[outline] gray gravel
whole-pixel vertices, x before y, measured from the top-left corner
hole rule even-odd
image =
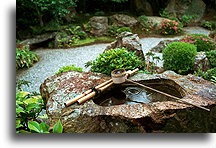
[[[88,71],[90,69],[84,67],[85,63],[91,60],[92,60],[96,59],[99,54],[102,53],[105,48],[108,44],[96,44],[98,45],[85,46],[76,48],[66,49],[38,49],[34,52],[36,53],[40,56],[40,60],[31,67],[32,68],[17,71],[16,75],[16,79],[20,79],[26,80],[32,82],[32,84],[28,87],[21,88],[25,91],[34,91],[39,92],[39,89],[40,85],[46,78],[51,76],[58,71],[58,69],[62,67],[62,66],[73,65],[83,68],[84,71]],[[179,37],[171,38],[146,38],[140,39],[142,46],[143,52],[146,53],[153,47],[157,45],[160,41],[165,40],[172,40],[181,38],[180,35]],[[189,33],[200,33],[208,35],[210,31],[199,27],[188,27],[184,29]],[[162,53],[156,53],[157,56],[162,57]],[[162,66],[163,62],[159,62],[157,66]]]

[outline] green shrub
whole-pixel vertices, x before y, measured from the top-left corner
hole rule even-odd
[[[199,70],[196,72],[194,74],[203,78],[207,80],[211,80],[212,81],[213,79],[213,83],[214,82],[216,75],[216,67],[213,67],[215,68],[210,69],[205,72],[204,72],[200,70]]]
[[[203,27],[211,30],[215,29],[216,23],[215,22],[211,22],[203,20],[201,22],[201,26]]]
[[[128,27],[120,27],[122,28],[118,28],[116,31],[118,35],[119,34],[123,32],[132,32],[130,28]]]
[[[91,71],[102,73],[108,75],[110,75],[112,70],[116,69],[120,69],[122,68],[126,70],[132,70],[136,68],[140,68],[144,66],[144,61],[140,60],[142,59],[140,58],[133,53],[128,51],[124,48],[118,49],[120,48],[115,48],[117,49],[113,49],[109,50],[102,54],[100,54],[98,58],[88,64],[87,66],[91,66]]]
[[[186,74],[192,72],[194,65],[195,55],[197,54],[196,47],[193,45],[188,43],[180,42],[174,42],[165,47],[165,48],[162,53],[163,53],[164,67],[164,69],[168,70],[172,70],[180,74]]]
[[[58,70],[58,72],[53,75],[55,75],[59,74],[63,72],[70,71],[78,71],[83,72],[82,68],[79,68],[73,65],[68,65],[70,66],[64,66]]]
[[[207,52],[206,53],[206,54],[210,62],[211,67],[216,67],[216,50],[212,50]]]
[[[108,27],[107,35],[113,37],[114,37],[121,33],[125,31],[129,32],[133,32],[132,31],[129,27],[121,27],[113,25],[109,26]]]
[[[145,33],[152,32],[153,31],[151,27],[148,22],[148,17],[144,15],[140,16],[136,19],[139,21],[139,22],[141,26],[141,30],[147,32]]]
[[[26,48],[22,48],[24,49],[18,48],[16,48],[16,69],[18,69],[26,67],[28,68],[33,65],[33,63],[38,61],[39,59],[38,55],[28,50],[30,49]]]
[[[174,21],[165,20],[161,22],[162,27],[161,28],[161,34],[168,35],[174,35],[178,34],[182,32],[182,25],[175,21]]]
[[[191,24],[193,19],[195,19],[199,17],[198,15],[184,15],[182,16],[181,16],[180,20],[183,25],[186,26],[190,25]]]
[[[180,42],[185,42],[193,44],[197,46],[197,50],[198,52],[201,51],[206,51],[215,50],[216,48],[216,41],[215,41],[211,38],[205,35],[201,34],[188,34],[188,35],[180,40]]]

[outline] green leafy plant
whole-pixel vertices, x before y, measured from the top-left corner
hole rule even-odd
[[[172,43],[165,47],[166,48],[162,51],[163,55],[164,64],[163,65],[164,69],[168,70],[172,70],[180,74],[185,74],[189,73],[193,71],[195,57],[197,53],[196,48],[197,47],[193,45],[188,43],[180,42],[174,42]]]
[[[203,20],[201,22],[201,26],[203,27],[211,30],[215,29],[216,23],[215,22],[211,22]]]
[[[216,50],[212,50],[207,52],[206,51],[206,55],[210,62],[211,67],[216,67]]]
[[[18,69],[26,67],[28,68],[33,65],[33,63],[38,61],[39,59],[38,55],[34,53],[27,48],[22,48],[24,49],[18,48],[16,48],[16,69]]]
[[[31,120],[36,119],[39,114],[44,107],[45,109],[44,103],[41,97],[37,95],[37,96],[32,93],[23,91],[17,90],[16,95],[16,128],[18,132],[21,130],[28,130],[28,121]]]
[[[215,50],[216,48],[216,41],[215,41],[211,38],[203,34],[188,34],[188,35],[180,40],[180,42],[185,42],[193,44],[197,46],[197,50],[198,52],[201,51],[206,51]]]
[[[181,16],[180,20],[183,25],[186,26],[190,25],[194,19],[198,18],[200,16],[196,15],[185,15]]]
[[[115,48],[117,49],[112,49],[107,51],[102,54],[100,54],[98,58],[91,62],[88,62],[86,66],[91,66],[91,71],[102,73],[108,75],[110,75],[112,70],[117,69],[119,69],[132,70],[136,68],[142,68],[144,65],[144,61],[140,60],[142,59],[140,58],[133,53],[128,51],[124,48],[118,49],[120,48]]]
[[[55,75],[59,74],[63,72],[70,71],[78,71],[83,72],[82,68],[79,68],[74,65],[67,65],[69,66],[64,66],[58,70],[58,72],[53,75]]]
[[[132,30],[128,27],[121,27],[113,25],[109,26],[108,27],[107,36],[109,36],[114,37],[123,32],[127,31],[128,32],[132,32]]]
[[[161,34],[168,35],[174,35],[178,34],[182,32],[182,24],[181,26],[178,22],[174,21],[165,20],[161,22],[162,27],[161,28]]]
[[[119,34],[123,32],[132,32],[130,28],[128,27],[121,27],[116,30],[117,34]]]
[[[162,9],[162,11],[161,9],[159,13],[161,17],[168,18],[172,18],[172,14],[167,11],[166,9]]]
[[[32,121],[28,123],[28,127],[32,133],[50,133],[50,126],[43,122],[39,123],[35,121]],[[58,120],[58,121],[54,126],[51,133],[62,133],[63,131],[63,127],[60,120]]]
[[[207,80],[213,80],[213,82],[214,82],[216,75],[216,67],[215,67],[211,69],[210,69],[205,72],[201,71],[202,70],[198,70],[198,71],[194,73],[194,75],[199,76]]]
[[[148,20],[147,16],[143,15],[141,16],[140,16],[137,18],[140,24],[143,31],[147,32],[151,32],[152,30],[148,22]]]

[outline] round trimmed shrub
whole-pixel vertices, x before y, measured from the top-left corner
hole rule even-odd
[[[113,70],[115,69],[119,69],[132,70],[136,68],[140,68],[143,67],[145,62],[139,57],[137,56],[132,52],[127,51],[125,48],[115,48],[117,49],[112,49],[107,51],[102,54],[99,55],[99,57],[90,63],[88,63],[88,66],[91,66],[91,71],[101,73],[108,75],[110,75]]]
[[[211,38],[205,35],[201,34],[190,34],[180,40],[180,42],[185,42],[193,44],[197,46],[197,50],[198,52],[201,51],[206,51],[215,50],[216,48],[216,41],[215,41]]]
[[[194,63],[196,54],[197,54],[196,46],[192,44],[183,42],[174,42],[165,47],[165,48],[162,53],[163,53],[163,57],[164,63],[163,65],[164,69],[174,71],[180,74],[187,74],[193,71]]]

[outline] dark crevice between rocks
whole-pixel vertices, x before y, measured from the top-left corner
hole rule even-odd
[[[54,44],[54,39],[48,39],[48,40],[41,42],[33,44],[30,45],[30,49],[32,50],[42,48],[46,49],[51,48],[53,48]]]

